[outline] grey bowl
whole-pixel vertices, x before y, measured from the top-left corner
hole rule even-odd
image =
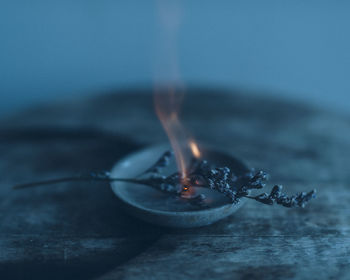
[[[123,182],[112,182],[111,185],[113,191],[120,201],[123,208],[130,214],[147,222],[167,227],[186,228],[197,227],[211,224],[230,215],[243,205],[244,200],[236,204],[232,204],[228,198],[212,190],[204,188],[199,188],[195,191],[199,193],[204,193],[208,199],[209,208],[201,209],[188,203],[182,199],[172,197],[147,186]],[[141,150],[128,156],[116,163],[111,172],[111,177],[130,178],[134,178],[145,170],[155,162],[169,147],[166,145],[159,145]],[[232,156],[220,150],[211,148],[201,149],[203,158],[222,166],[228,166],[238,175],[245,173],[249,170],[243,163]],[[175,170],[175,166],[169,166],[169,169]]]

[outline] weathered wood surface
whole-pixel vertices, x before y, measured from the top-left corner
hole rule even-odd
[[[215,90],[189,90],[183,107],[183,118],[186,126],[197,139],[224,147],[256,168],[261,168],[271,173],[271,184],[281,182],[289,192],[317,188],[319,197],[304,209],[288,209],[266,206],[250,201],[234,215],[209,227],[189,230],[168,230],[149,225],[128,216],[118,208],[118,204],[107,184],[99,183],[75,183],[17,191],[10,190],[11,185],[15,183],[78,173],[84,171],[108,169],[121,157],[143,146],[167,140],[154,114],[151,94],[140,90],[98,96],[87,100],[77,100],[30,110],[1,121],[0,142],[0,279],[233,279],[350,279],[350,118],[291,102],[248,96],[243,93],[227,93]]]

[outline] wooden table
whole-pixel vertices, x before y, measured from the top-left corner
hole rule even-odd
[[[0,279],[251,279],[350,279],[350,118],[296,103],[254,96],[245,92],[230,92],[214,89],[189,89],[182,111],[185,125],[199,140],[223,147],[253,167],[264,169],[271,174],[271,183],[282,183],[289,193],[317,188],[319,197],[304,209],[286,209],[278,206],[271,207],[250,201],[234,215],[211,226],[186,230],[168,230],[144,223],[129,216],[121,210],[107,183],[72,183],[15,191],[10,186],[17,183],[110,168],[118,159],[144,146],[167,141],[153,110],[151,91],[135,90],[104,94],[84,100],[73,100],[32,109],[2,120],[0,135]]]

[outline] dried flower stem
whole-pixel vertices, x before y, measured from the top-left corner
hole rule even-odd
[[[302,192],[289,197],[282,192],[282,186],[276,184],[272,189],[270,194],[264,193],[254,196],[250,195],[251,190],[265,188],[265,182],[268,178],[268,174],[262,171],[256,172],[252,171],[240,176],[236,176],[228,167],[217,167],[210,165],[207,161],[194,159],[192,161],[188,171],[188,177],[184,178],[177,172],[167,176],[162,175],[160,172],[168,165],[173,154],[168,151],[162,155],[158,161],[136,178],[111,178],[109,172],[95,173],[86,176],[68,177],[19,185],[12,187],[15,189],[21,189],[36,186],[75,181],[102,181],[106,182],[119,181],[145,185],[166,193],[183,197],[190,203],[202,207],[206,207],[206,197],[202,194],[191,197],[182,196],[192,187],[200,187],[209,188],[223,194],[231,199],[232,203],[237,203],[244,197],[255,200],[261,203],[271,205],[275,203],[287,207],[304,207],[306,203],[315,197],[316,191],[313,190],[307,193]]]

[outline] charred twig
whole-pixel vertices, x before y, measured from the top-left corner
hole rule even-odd
[[[302,192],[289,197],[282,192],[282,186],[276,184],[272,189],[270,194],[264,193],[254,196],[250,195],[251,190],[264,188],[269,175],[262,171],[254,172],[253,170],[243,175],[238,176],[227,167],[217,167],[210,164],[204,160],[193,159],[189,168],[187,177],[183,178],[178,172],[174,173],[168,176],[161,174],[161,172],[169,163],[172,153],[169,151],[163,154],[158,161],[139,176],[135,178],[112,178],[108,172],[98,173],[92,173],[86,176],[69,177],[14,186],[15,189],[21,189],[35,186],[52,184],[71,181],[107,181],[105,182],[120,181],[134,183],[148,186],[163,192],[182,197],[192,204],[202,207],[206,207],[205,197],[202,193],[193,197],[183,195],[192,187],[198,187],[209,188],[229,197],[234,204],[238,203],[240,199],[245,197],[266,204],[271,205],[275,203],[287,207],[304,207],[306,203],[315,197],[316,191],[313,190],[307,193]]]
[[[171,151],[167,151],[163,153],[163,154],[151,167],[144,171],[141,175],[148,174],[159,174],[163,168],[167,167],[169,164],[170,160],[173,155],[173,152]]]
[[[317,190],[313,190],[307,193],[303,192],[298,193],[290,197],[289,197],[281,192],[283,186],[279,185],[275,185],[271,191],[269,195],[267,193],[263,193],[259,195],[251,197],[252,196],[247,196],[245,197],[250,198],[262,203],[266,204],[271,205],[275,203],[282,205],[286,207],[304,207],[306,203],[315,197],[316,191]]]
[[[180,189],[178,190],[174,187],[173,180],[168,179],[163,177],[152,177],[144,179],[130,178],[116,178],[110,177],[109,172],[103,172],[99,173],[92,173],[88,175],[72,177],[65,177],[56,179],[20,184],[13,186],[13,189],[22,189],[39,186],[56,184],[61,183],[67,182],[82,181],[90,181],[111,182],[116,181],[133,183],[138,184],[145,185],[167,193],[179,194],[181,191]]]

